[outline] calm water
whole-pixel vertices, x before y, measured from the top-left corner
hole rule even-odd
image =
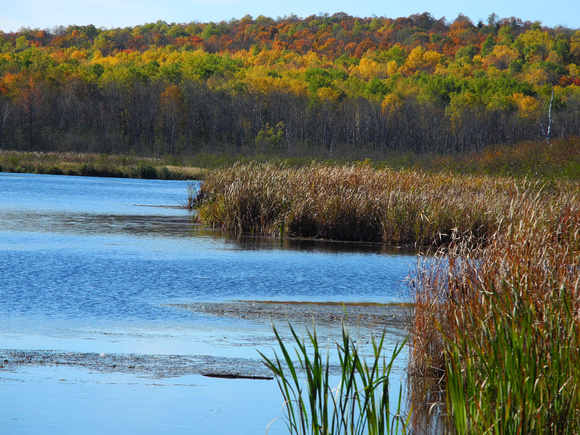
[[[416,259],[412,256],[386,252],[376,246],[250,238],[232,239],[205,227],[191,224],[191,214],[178,206],[187,198],[187,182],[10,174],[0,174],[0,349],[45,349],[74,352],[93,352],[233,356],[257,358],[256,347],[262,336],[272,336],[269,327],[239,320],[218,319],[181,310],[167,304],[177,303],[243,300],[350,301],[389,302],[407,300],[404,280]],[[154,380],[125,375],[104,375],[72,368],[33,367],[14,373],[0,372],[3,394],[0,398],[0,426],[12,433],[49,432],[107,431],[217,433],[264,433],[270,420],[282,415],[277,386],[272,382],[212,380],[193,375],[167,380]],[[269,433],[285,433],[281,420],[273,425]],[[242,393],[246,400],[235,400]]]

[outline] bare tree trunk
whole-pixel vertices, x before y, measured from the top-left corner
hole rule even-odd
[[[539,124],[547,143],[550,144],[551,134],[551,130],[553,122],[552,111],[554,96],[554,90],[552,90],[551,98],[550,103],[548,115],[548,123],[547,128],[545,131],[541,121]]]
[[[7,102],[6,104],[4,113],[2,119],[2,123],[0,129],[0,149],[4,149],[5,147],[5,130],[6,120],[8,116],[9,112],[9,103]]]
[[[552,111],[554,96],[554,90],[552,90],[551,98],[550,102],[548,118],[548,125],[546,137],[547,143],[549,143],[551,138],[551,131],[553,120],[552,115]]]

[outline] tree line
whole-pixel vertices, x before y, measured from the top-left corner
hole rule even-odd
[[[170,24],[161,21],[126,29],[98,29],[93,26],[70,26],[51,30],[23,29],[15,33],[0,33],[0,149],[182,155],[208,151],[268,152],[288,155],[410,152],[450,154],[486,148],[490,144],[513,143],[546,137],[548,128],[552,138],[580,135],[580,30],[546,27],[514,18],[501,19],[492,13],[485,24],[460,15],[450,23],[426,13],[405,18],[356,18],[342,13],[328,16],[269,18],[248,16],[231,22]]]

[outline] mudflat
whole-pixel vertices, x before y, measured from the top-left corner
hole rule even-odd
[[[288,323],[305,326],[322,325],[345,322],[352,326],[362,327],[374,330],[379,334],[384,327],[389,332],[404,334],[410,322],[412,308],[410,304],[399,303],[381,304],[360,302],[362,303],[350,302],[346,303],[334,302],[262,301],[236,301],[232,302],[182,304],[172,304],[172,306],[196,312],[211,315],[230,317],[258,322],[271,322],[278,326]]]
[[[271,323],[277,327],[282,336],[289,336],[289,324],[300,330],[318,328],[320,340],[331,340],[339,337],[342,321],[349,325],[352,335],[362,337],[366,342],[372,334],[379,335],[384,331],[394,341],[402,340],[407,334],[412,308],[405,304],[341,303],[324,303],[276,301],[234,301],[232,302],[215,302],[168,305],[178,309],[183,309],[211,316],[218,316],[243,319],[249,322]],[[199,375],[235,379],[271,379],[271,374],[258,357],[254,358],[244,358],[198,355],[163,355],[68,352],[45,350],[0,349],[0,370],[13,371],[25,366],[56,366],[61,365],[88,369],[92,371],[106,372],[130,373],[140,376],[155,378],[163,378],[187,375]],[[270,337],[265,337],[265,341],[276,347],[273,332]]]

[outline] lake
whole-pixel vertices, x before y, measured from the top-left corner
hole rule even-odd
[[[215,379],[197,375],[174,373],[166,376],[135,369],[103,371],[93,365],[62,363],[66,359],[94,355],[121,360],[125,354],[166,361],[180,357],[209,359],[238,358],[259,363],[258,350],[272,353],[273,335],[270,324],[195,312],[179,308],[183,304],[238,301],[405,302],[409,300],[404,280],[416,262],[415,256],[373,245],[228,236],[202,225],[192,224],[191,213],[180,206],[187,200],[187,182],[0,173],[0,347],[4,355],[21,350],[51,356],[47,363],[26,364],[11,368],[8,355],[0,376],[3,394],[0,398],[0,425],[5,433],[223,433],[252,434],[265,433],[270,422],[269,434],[284,434],[282,399],[275,381]],[[401,382],[405,359],[403,354],[397,367],[397,382]],[[389,336],[389,347],[402,338],[402,333]]]

